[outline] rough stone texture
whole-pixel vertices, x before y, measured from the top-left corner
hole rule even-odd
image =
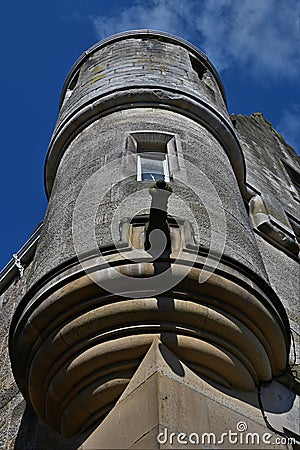
[[[284,139],[261,114],[257,113],[249,117],[238,115],[232,115],[232,119],[236,121],[236,131],[244,153],[246,164],[246,180],[249,185],[268,199],[271,209],[272,216],[285,226],[289,227],[291,233],[295,232],[295,240],[297,234],[299,243],[300,215],[299,217],[300,204],[299,180],[295,179],[286,167],[291,167],[299,175],[300,171],[299,158],[292,147],[287,144]],[[299,259],[293,258],[282,250],[267,242],[264,236],[256,234],[256,238],[270,284],[278,295],[285,307],[289,318],[296,347],[296,356],[292,347],[291,352],[291,364],[296,364],[292,368],[300,379],[299,367],[300,361],[299,335],[300,331],[299,316],[299,294],[300,290],[299,277]]]
[[[0,407],[1,411],[0,434],[0,448],[13,448],[13,444],[16,438],[25,407],[25,402],[14,380],[11,369],[8,348],[8,344],[9,328],[12,316],[19,302],[26,290],[26,283],[30,267],[27,267],[22,278],[16,278],[11,284],[6,291],[0,295],[0,320],[1,324],[0,333],[0,340],[1,344],[0,353],[1,362],[0,371]]]
[[[0,332],[0,358],[1,362],[0,369],[0,408],[1,412],[0,427],[0,448],[4,450],[53,450],[51,449],[63,450],[78,449],[80,444],[77,439],[73,440],[62,441],[61,436],[49,429],[48,426],[40,422],[33,410],[27,405],[15,382],[11,368],[8,346],[9,332],[10,323],[17,306],[27,290],[28,275],[31,268],[31,263],[25,270],[22,278],[15,278],[8,287],[0,296],[0,321],[1,325]]]
[[[236,130],[245,156],[247,171],[247,182],[253,188],[268,202],[269,214],[286,227],[299,243],[300,219],[299,215],[300,205],[299,180],[295,177],[300,174],[299,159],[293,149],[285,142],[283,138],[260,113],[250,117],[232,116],[236,123]],[[270,284],[281,300],[289,318],[292,336],[292,344],[290,354],[290,365],[293,375],[300,381],[300,334],[299,311],[299,294],[300,290],[299,275],[299,260],[286,253],[283,248],[278,248],[267,241],[266,236],[256,234],[256,238]],[[286,428],[295,430],[299,434],[299,415],[297,406],[289,419],[290,423]],[[274,423],[278,423],[278,417],[272,417]]]
[[[299,190],[286,169],[286,165],[291,166],[299,175],[299,160],[293,148],[286,143],[283,138],[262,115],[258,113],[250,117],[238,115],[232,115],[232,119],[236,120],[236,125],[235,130],[238,137],[245,157],[246,165],[246,180],[249,185],[253,187],[262,194],[270,197],[270,202],[273,206],[272,211],[275,216],[278,220],[283,220],[281,216],[280,205],[286,212],[299,219],[299,215],[300,195]],[[299,186],[299,179],[297,183]]]
[[[227,111],[220,93],[218,86],[211,73],[208,70],[201,81],[197,72],[192,66],[190,57],[192,53],[178,45],[164,42],[160,39],[144,39],[138,38],[114,43],[93,53],[81,67],[78,79],[70,97],[63,104],[57,126],[81,107],[93,99],[121,89],[132,87],[136,88],[145,86],[149,87],[165,87],[172,90],[186,93],[195,96],[220,110],[224,115],[228,117]]]
[[[295,338],[299,343],[299,294],[300,290],[299,281],[299,263],[291,258],[283,252],[266,242],[261,236],[257,236],[257,240],[264,262],[265,267],[269,277],[270,283],[284,305],[290,321],[291,326],[296,333]],[[278,265],[280,266],[280,270],[278,270]],[[298,350],[298,359],[299,357],[299,348]]]
[[[83,450],[101,449],[130,448],[150,449],[159,448],[216,448],[208,444],[207,431],[214,434],[215,442],[210,440],[210,444],[219,444],[221,448],[234,448],[233,443],[225,435],[221,446],[222,434],[230,431],[234,433],[238,432],[237,424],[241,422],[245,424],[249,433],[256,432],[261,440],[256,442],[255,448],[267,448],[261,439],[266,432],[265,424],[255,394],[242,394],[237,391],[224,389],[221,393],[215,386],[200,379],[183,363],[162,344],[156,339],[126,389],[121,396],[115,407],[102,423],[83,444]],[[244,443],[245,434],[237,433],[238,443],[238,448],[249,448],[249,444]],[[288,448],[284,445],[272,445],[275,441],[275,434],[270,435],[270,448]],[[196,445],[187,439],[195,433],[199,438],[200,444]],[[178,446],[178,436],[186,442]],[[161,433],[159,444],[156,436]]]
[[[75,255],[72,234],[72,220],[77,198],[86,182],[101,168],[106,167],[104,175],[106,194],[98,202],[99,186],[91,192],[99,206],[94,212],[87,205],[84,210],[86,217],[94,216],[95,234],[98,243],[107,244],[119,238],[118,220],[138,212],[147,213],[150,205],[149,182],[139,184],[126,165],[126,135],[135,130],[165,131],[179,136],[186,165],[186,174],[172,182],[174,193],[170,200],[170,214],[192,221],[195,237],[203,247],[208,247],[212,237],[212,228],[216,229],[216,238],[222,239],[226,235],[224,254],[268,282],[285,306],[296,340],[299,336],[298,295],[298,263],[296,255],[274,246],[262,232],[254,231],[230,161],[222,145],[210,132],[208,123],[204,126],[181,114],[161,107],[164,98],[157,97],[157,108],[147,107],[114,111],[77,127],[76,121],[69,123],[72,135],[62,155],[34,262],[26,270],[22,280],[14,281],[1,296],[1,364],[0,370],[1,444],[3,448],[28,449],[58,449],[99,448],[98,442],[107,434],[107,440],[101,444],[103,448],[116,448],[114,439],[122,430],[127,433],[125,446],[133,448],[155,448],[159,425],[165,425],[169,431],[206,432],[234,429],[237,422],[246,418],[253,431],[268,432],[255,392],[248,394],[209,384],[181,363],[158,369],[148,376],[143,373],[141,365],[117,404],[98,429],[72,441],[64,440],[39,421],[33,411],[26,405],[13,380],[8,357],[8,329],[12,314],[28,288]],[[228,124],[229,118],[217,84],[209,72],[201,80],[187,50],[158,39],[144,40],[139,38],[129,41],[117,42],[94,53],[83,63],[75,85],[70,85],[58,121],[56,132],[84,106],[121,88],[151,87],[158,86],[202,101],[218,114],[223,116],[224,123]],[[299,224],[299,183],[292,181],[293,174],[299,170],[294,151],[260,114],[250,117],[232,116],[246,162],[246,182],[255,195],[261,195],[268,208],[270,218],[277,228],[295,238]],[[264,390],[264,400],[268,403],[267,418],[277,428],[283,425],[294,433],[299,433],[297,404],[293,390],[286,391],[274,381]],[[291,357],[292,368],[297,376],[299,352],[295,360]],[[124,172],[127,178],[115,186],[115,177]],[[205,200],[199,192],[207,195],[207,203],[213,206],[209,215],[205,207]],[[226,234],[221,226],[221,212],[226,218]],[[83,231],[79,236],[82,244],[86,242],[87,237]],[[215,190],[207,194],[209,185],[208,180],[212,181]],[[144,416],[130,414],[133,410],[145,412]],[[145,402],[141,405],[139,393],[145,396]],[[136,420],[142,428],[137,436]],[[148,361],[147,369],[156,367]],[[200,190],[194,193],[192,186]],[[189,211],[183,209],[183,205],[188,206]]]
[[[139,108],[114,113],[95,121],[79,134],[69,146],[61,161],[53,188],[32,273],[34,281],[74,255],[72,228],[73,212],[76,200],[85,183],[100,169],[106,167],[101,174],[101,184],[107,193],[103,200],[98,200],[98,211],[86,210],[86,218],[94,214],[99,244],[106,244],[119,239],[118,228],[113,237],[110,230],[113,215],[118,215],[119,219],[130,216],[130,209],[137,212],[144,208],[150,208],[151,198],[147,191],[152,182],[141,183],[135,181],[133,176],[116,185],[114,180],[124,165],[125,138],[128,133],[136,130],[165,131],[179,135],[184,159],[191,164],[186,163],[187,176],[181,183],[175,180],[171,183],[174,193],[169,202],[169,214],[182,218],[193,220],[197,241],[206,248],[210,246],[212,226],[216,231],[217,238],[221,241],[226,233],[225,254],[239,261],[261,276],[265,274],[246,210],[229,160],[221,146],[206,129],[193,121],[174,112],[148,108]],[[122,203],[130,194],[130,208],[126,208]],[[139,195],[133,193],[144,189],[144,203]],[[209,180],[215,190],[208,193],[207,186]],[[224,212],[226,222],[223,230],[221,217]],[[100,195],[100,186],[94,192],[95,197]],[[91,243],[87,241],[86,250],[91,249]],[[83,229],[82,240],[87,238]],[[181,211],[185,203],[184,215]]]

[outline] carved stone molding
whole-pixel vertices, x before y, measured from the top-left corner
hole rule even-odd
[[[156,336],[195,373],[224,387],[237,389],[244,392],[251,392],[262,382],[268,382],[286,372],[289,343],[289,332],[287,319],[278,299],[271,289],[253,274],[244,272],[227,261],[221,260],[216,270],[205,283],[199,283],[199,275],[204,266],[205,255],[198,251],[194,262],[186,275],[186,265],[196,251],[185,246],[180,258],[175,259],[176,249],[170,256],[170,267],[175,281],[174,287],[161,295],[153,296],[134,292],[134,282],[132,292],[125,297],[116,293],[112,294],[96,284],[77,262],[60,270],[50,279],[27,294],[18,308],[11,330],[10,349],[14,375],[24,396],[32,405],[39,417],[49,423],[52,428],[68,437],[84,431],[106,416],[128,384]],[[97,257],[89,256],[89,271],[102,279],[116,279],[116,273],[151,281],[154,274],[153,264],[145,251],[139,262],[131,262],[135,250],[124,246],[121,260],[118,250],[110,250],[108,256],[111,268],[101,268]],[[134,227],[127,224],[132,233],[140,233],[142,225]],[[181,272],[185,274],[180,282],[176,281]]]

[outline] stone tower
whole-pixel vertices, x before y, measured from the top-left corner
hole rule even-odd
[[[290,438],[297,439],[297,378],[290,366],[291,322],[297,332],[296,282],[299,245],[296,236],[299,225],[296,215],[299,198],[296,161],[295,153],[261,115],[245,118],[228,115],[224,88],[221,79],[207,56],[188,42],[163,32],[142,30],[118,34],[98,43],[82,55],[72,68],[63,88],[59,116],[48,151],[45,167],[45,183],[49,204],[33,260],[22,277],[22,296],[12,318],[9,344],[12,369],[17,385],[27,404],[15,443],[16,448],[79,448],[85,449],[132,448],[230,448],[235,445],[257,448],[288,448]],[[258,154],[263,145],[273,149],[274,156]],[[25,253],[17,255],[20,267],[26,263]]]

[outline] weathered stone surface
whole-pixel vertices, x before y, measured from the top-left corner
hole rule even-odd
[[[206,57],[179,40],[150,35],[122,37],[95,48],[81,60],[66,87],[59,117],[49,149],[46,166],[46,186],[51,195],[35,258],[21,280],[14,280],[1,297],[1,365],[0,370],[1,444],[4,448],[27,449],[165,448],[195,448],[195,444],[159,443],[156,435],[166,431],[178,440],[179,433],[214,433],[216,437],[231,430],[235,432],[240,421],[261,437],[273,427],[281,433],[299,433],[298,404],[296,400],[299,350],[292,348],[288,366],[289,334],[288,317],[296,344],[299,340],[299,299],[297,243],[299,239],[299,168],[295,152],[260,114],[247,117],[232,115],[232,125],[226,107],[220,79]],[[169,162],[172,190],[168,208],[171,245],[169,260],[158,263],[170,266],[176,283],[161,295],[154,295],[151,280],[158,266],[144,249],[145,219],[149,213],[151,181],[137,182],[138,155],[148,150],[161,152]],[[14,373],[28,404],[24,400],[13,379],[8,356],[8,328],[14,311],[10,348]],[[119,284],[120,275],[144,282],[140,288]],[[216,272],[204,283],[200,283],[200,270],[208,273],[219,256]],[[271,445],[252,444],[252,448],[287,448],[287,443],[275,444],[273,435]],[[109,268],[95,251],[100,244],[105,250]],[[76,260],[79,250],[84,252],[85,262]],[[214,250],[213,258],[205,262],[210,247]],[[257,197],[255,216],[250,203]],[[96,274],[93,282],[83,270]],[[232,443],[221,443],[220,448],[232,448]],[[283,245],[288,238],[294,245]],[[240,441],[239,448],[250,448]],[[109,287],[119,285],[119,291]]]
[[[163,42],[164,38],[145,39],[137,37],[126,41],[114,42],[110,45],[101,49],[90,55],[81,68],[78,80],[71,95],[63,105],[57,126],[76,110],[93,98],[106,95],[110,92],[127,87],[139,88],[144,86],[163,87],[195,96],[211,105],[220,109],[223,114],[228,115],[218,86],[212,74],[208,72],[202,81],[192,64],[191,58],[196,58],[188,50],[175,43]]]
[[[249,448],[249,443],[244,442],[245,434],[239,432],[239,427],[245,426],[244,430],[250,433],[256,433],[254,444],[256,448],[266,448],[265,443],[261,440],[266,433],[265,424],[259,408],[256,396],[251,394],[239,396],[233,390],[220,392],[211,384],[198,377],[181,361],[164,346],[159,340],[155,340],[134,376],[112,411],[102,423],[83,444],[83,450],[101,449],[130,448],[150,449],[161,448],[211,448],[218,443],[223,448],[233,448],[233,438],[238,439],[239,448]],[[270,434],[270,442],[275,442],[275,435]],[[281,445],[271,445],[271,448],[285,448]],[[228,434],[230,430],[233,434],[230,441]],[[211,433],[210,438],[206,433]]]
[[[31,280],[36,280],[58,265],[74,256],[72,229],[74,208],[80,191],[90,178],[99,171],[106,195],[103,199],[99,198],[97,210],[86,210],[86,216],[95,216],[96,230],[99,244],[103,245],[119,239],[119,229],[112,237],[111,228],[112,217],[118,213],[121,220],[125,214],[130,217],[130,211],[137,211],[150,206],[151,199],[147,191],[152,182],[140,183],[124,175],[124,180],[118,183],[116,188],[114,179],[116,167],[121,170],[124,163],[125,135],[135,130],[158,130],[178,134],[181,142],[183,157],[186,161],[186,178],[180,182],[172,181],[173,194],[169,202],[169,214],[183,219],[189,212],[189,217],[194,223],[197,241],[205,247],[210,245],[212,226],[217,232],[219,227],[220,242],[226,236],[224,254],[240,261],[261,276],[265,275],[264,269],[250,225],[246,210],[227,156],[217,140],[202,126],[183,116],[169,111],[147,108],[137,109],[113,113],[91,124],[75,138],[62,158],[51,196]],[[92,243],[86,241],[86,250],[91,250]],[[87,233],[82,229],[82,240],[87,239]],[[124,202],[130,194],[130,202],[126,207]],[[213,187],[209,192],[206,185],[210,182]],[[94,196],[101,195],[100,185]],[[141,200],[140,189],[145,193]],[[180,213],[184,204],[185,212]],[[224,213],[225,223],[222,219]]]
[[[240,115],[232,115],[232,119],[236,121],[236,131],[244,153],[247,168],[246,175],[247,183],[268,200],[269,213],[274,223],[281,227],[282,231],[289,234],[299,244],[300,216],[299,218],[300,204],[299,181],[296,174],[300,172],[299,158],[295,153],[294,149],[287,144],[284,139],[261,114],[256,114],[249,117],[244,117]],[[278,248],[266,240],[269,236],[256,234],[256,238],[270,284],[278,295],[286,309],[295,343],[296,355],[292,345],[290,359],[295,374],[299,377],[299,365],[300,345],[299,334],[300,330],[299,317],[299,294],[300,290],[299,261],[291,254],[287,254],[283,248]]]

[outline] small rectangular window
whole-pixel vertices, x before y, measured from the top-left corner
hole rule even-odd
[[[161,179],[167,182],[174,180],[186,180],[186,172],[181,145],[181,141],[178,135],[170,133],[153,130],[137,130],[126,133],[124,141],[123,160],[122,172],[128,176],[136,175],[137,181],[149,180],[154,181]]]
[[[163,180],[169,183],[170,179],[169,168],[168,166],[167,155],[163,153],[144,152],[137,155],[137,180],[140,181],[148,180],[152,181]]]

